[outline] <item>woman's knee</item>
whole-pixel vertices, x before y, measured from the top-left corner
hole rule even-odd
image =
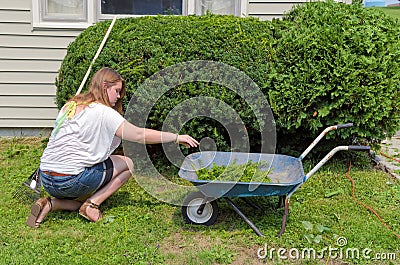
[[[134,168],[134,165],[132,159],[128,157],[124,156],[125,161],[129,170],[132,172]]]
[[[114,169],[119,172],[128,171],[126,170],[133,171],[134,165],[132,159],[126,156],[118,155],[113,155],[110,157],[113,162]]]

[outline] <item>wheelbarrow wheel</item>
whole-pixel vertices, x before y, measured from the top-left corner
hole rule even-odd
[[[205,197],[201,192],[195,192],[190,194],[185,198],[184,203],[182,207],[182,215],[184,219],[187,224],[196,224],[208,226],[212,225],[216,221],[218,214],[218,205],[215,200],[211,201],[207,201],[202,205],[204,201]]]

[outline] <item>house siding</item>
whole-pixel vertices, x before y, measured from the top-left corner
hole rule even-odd
[[[0,1],[0,136],[38,135],[52,127],[58,112],[55,102],[56,89],[55,82],[60,65],[65,55],[68,44],[73,41],[82,30],[76,29],[32,29],[32,0],[14,0],[12,1]],[[269,20],[273,18],[279,18],[294,5],[306,2],[306,0],[295,1],[249,0],[247,7],[247,16],[254,16],[264,20]]]
[[[306,0],[296,0],[298,1],[290,0],[283,1],[265,0],[249,0],[248,6],[247,10],[248,16],[258,17],[261,20],[271,20],[274,18],[281,18],[283,14],[291,9],[294,5],[303,3],[308,1]]]
[[[82,31],[76,30],[32,30],[31,0],[14,0],[12,1],[1,1],[0,6],[0,136],[36,135],[42,133],[44,128],[52,128],[58,112],[55,102],[56,87],[55,82],[58,70],[65,55],[67,46]]]

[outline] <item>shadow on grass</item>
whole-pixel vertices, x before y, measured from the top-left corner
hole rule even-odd
[[[153,208],[157,206],[164,205],[165,203],[161,201],[156,200],[149,196],[139,197],[141,196],[136,196],[130,192],[126,191],[118,191],[110,197],[102,204],[101,208],[105,210],[105,211],[115,207],[134,206],[141,208],[144,207]]]
[[[280,231],[284,209],[282,207],[277,209],[278,197],[254,197],[252,198],[246,198],[250,201],[260,207],[260,209],[256,209],[252,207],[239,198],[230,198],[240,210],[263,234],[268,230],[268,234],[276,234]],[[182,230],[191,232],[211,230],[216,232],[221,231],[238,232],[240,233],[251,228],[227,202],[222,198],[217,200],[218,208],[218,215],[215,223],[209,227],[199,224],[186,224],[182,214],[182,207],[177,207],[173,215],[173,222],[178,226],[182,226]]]

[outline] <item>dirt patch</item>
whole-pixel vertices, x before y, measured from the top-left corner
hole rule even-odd
[[[232,255],[232,262],[228,264],[240,265],[249,264],[249,265],[270,264],[274,263],[267,263],[257,257],[257,249],[260,247],[257,245],[247,248],[230,243],[229,240],[223,242],[222,239],[213,237],[200,232],[196,234],[190,234],[190,236],[186,236],[185,233],[177,232],[164,240],[160,245],[160,250],[167,256],[173,257],[173,260],[166,260],[166,264],[187,264],[194,259],[192,256],[196,255],[200,252],[205,251],[209,251],[211,248],[216,247],[226,249],[226,255]],[[221,263],[226,265],[226,262]]]
[[[259,265],[288,264],[298,265],[305,264],[305,260],[282,260],[283,263],[278,262],[277,260],[261,259],[257,257],[257,252],[260,246],[256,244],[248,246],[248,242],[237,242],[237,238],[231,237],[224,239],[220,238],[215,238],[206,232],[191,233],[183,232],[177,232],[166,238],[164,240],[160,245],[160,249],[167,258],[165,264],[177,265],[196,264],[210,264],[209,261],[203,263],[204,256],[202,256],[201,252],[208,251],[214,247],[222,249],[227,248],[226,252],[222,251],[222,255],[231,255],[232,257],[230,262],[227,261],[230,259],[225,259],[220,263],[214,261],[212,264],[253,265]],[[324,259],[320,259],[311,264],[338,265],[346,265],[350,263],[338,260]]]

